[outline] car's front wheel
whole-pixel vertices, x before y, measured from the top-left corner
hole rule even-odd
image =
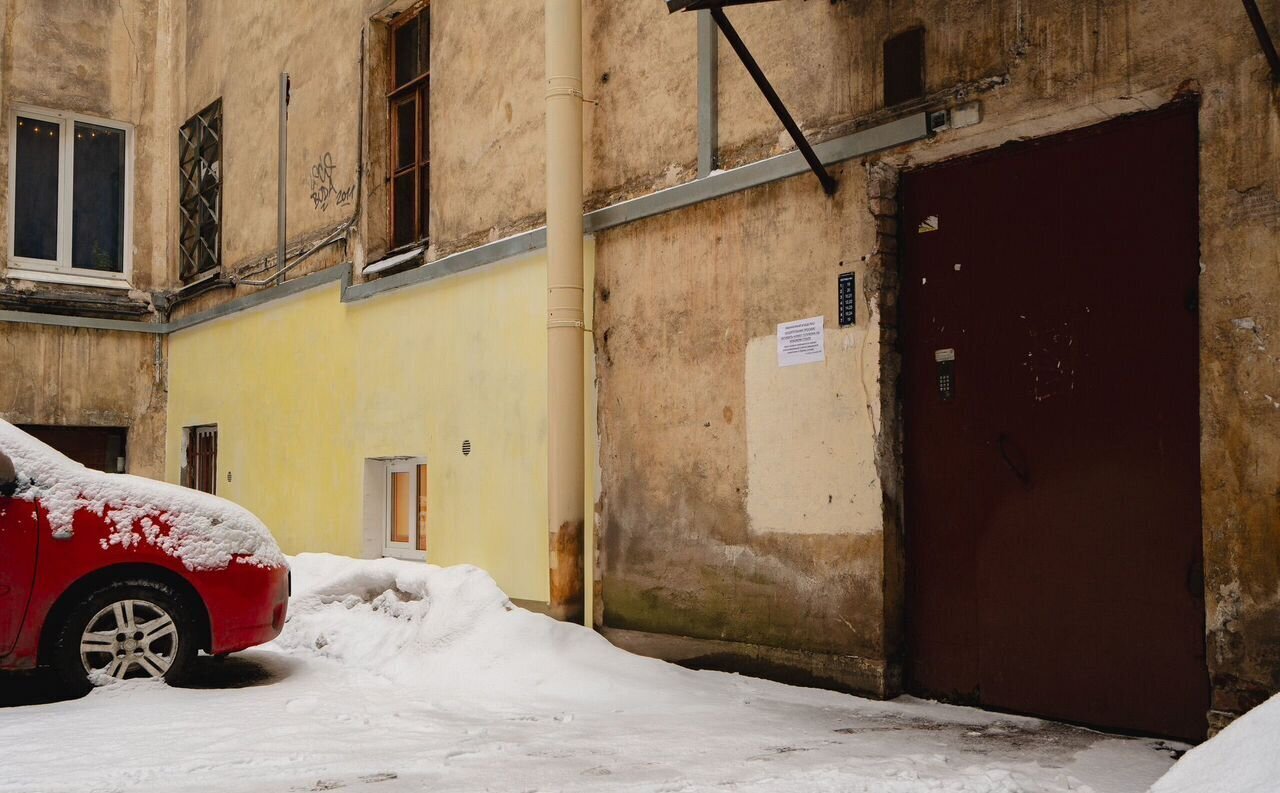
[[[114,680],[162,678],[169,682],[180,682],[197,652],[196,621],[185,598],[167,584],[143,579],[112,582],[102,587],[72,607],[60,630],[54,645],[53,664],[64,685],[75,692],[85,693],[94,685]]]

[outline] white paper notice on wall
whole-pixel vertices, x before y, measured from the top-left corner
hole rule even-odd
[[[782,367],[825,361],[824,328],[824,316],[820,316],[779,324],[777,327],[778,365]]]

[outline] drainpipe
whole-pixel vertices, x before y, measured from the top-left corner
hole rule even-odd
[[[581,621],[584,607],[584,329],[582,83],[581,0],[547,0],[545,5],[547,170],[548,376],[548,493],[550,590],[549,613],[558,620]]]
[[[282,282],[284,277],[287,231],[287,130],[290,81],[288,73],[281,72],[279,88],[278,151],[278,172],[277,265],[279,272],[279,278]]]

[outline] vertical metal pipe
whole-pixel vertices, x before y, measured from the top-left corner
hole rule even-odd
[[[561,620],[581,620],[584,606],[584,515],[585,511],[584,390],[584,328],[582,81],[582,0],[547,0],[545,5],[546,109],[547,149],[546,153],[548,293],[548,494],[550,590],[549,614]]]
[[[701,10],[697,12],[698,26],[698,178],[704,178],[718,167],[718,41],[719,33],[709,11]]]
[[[283,282],[286,250],[287,228],[287,122],[290,82],[288,73],[281,72],[279,86],[278,153],[278,168],[277,267],[279,271],[279,280]]]

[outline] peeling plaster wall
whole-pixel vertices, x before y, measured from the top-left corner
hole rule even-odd
[[[0,325],[0,376],[0,418],[15,424],[128,427],[127,454],[128,473],[160,479],[164,474],[165,393],[162,363],[158,363],[156,345],[164,343],[157,336],[7,323]],[[39,372],[39,380],[29,376],[34,370]]]
[[[219,97],[223,98],[224,152],[223,266],[230,272],[273,271],[276,242],[278,81],[280,72],[289,72],[292,82],[288,140],[288,238],[291,251],[307,248],[362,212],[348,241],[326,250],[289,274],[293,278],[351,259],[359,267],[387,251],[388,75],[389,19],[414,7],[410,0],[366,0],[329,5],[309,11],[286,3],[245,3],[238,0],[187,0],[183,23],[185,47],[180,123]],[[432,0],[431,10],[431,168],[429,260],[541,224],[544,197],[542,4],[534,0],[484,4],[455,0]],[[201,310],[253,290],[246,286],[205,297],[182,311]],[[494,58],[494,41],[502,41],[502,58]],[[363,177],[357,168],[362,156],[367,166]]]
[[[775,325],[795,318],[835,314],[835,278],[847,270],[863,278],[862,259],[874,246],[874,229],[843,220],[865,211],[861,168],[839,170],[847,188],[830,202],[810,180],[796,179],[623,227],[597,237],[596,335],[602,424],[604,623],[610,627],[819,651],[868,659],[883,659],[881,489],[875,467],[873,434],[878,327],[864,304],[856,328],[828,328],[826,363],[777,370]],[[877,689],[882,671],[874,662],[863,684]]]
[[[8,268],[10,110],[17,104],[76,112],[134,125],[132,291],[116,293],[146,308],[146,292],[166,286],[169,276],[165,221],[174,165],[167,119],[172,76],[167,66],[174,12],[171,0],[8,0],[0,6],[0,267]],[[154,476],[163,475],[164,381],[156,365],[156,336],[0,323],[0,418],[23,423],[129,427],[128,454],[130,473]],[[91,290],[36,284],[8,278],[3,287],[19,296],[36,293],[56,297],[87,296]]]
[[[981,100],[983,123],[839,167],[840,193],[827,201],[809,174],[598,235],[597,332],[604,481],[601,509],[603,625],[615,628],[866,658],[869,691],[892,691],[901,656],[902,597],[894,331],[896,310],[892,181],[868,189],[863,168],[889,173],[1154,107],[1189,93],[1201,96],[1201,408],[1208,656],[1216,727],[1280,689],[1280,358],[1274,333],[1280,322],[1280,100],[1240,4],[1094,2],[1031,4],[1018,0],[772,3],[730,9],[729,15],[801,125],[818,141],[887,117],[881,103],[880,46],[885,37],[920,23],[927,25],[927,89],[934,106]],[[602,167],[614,153],[594,152],[590,188],[598,198],[691,178],[697,141],[692,110],[667,116],[688,100],[657,71],[642,91],[615,105],[598,83],[594,146],[636,152],[630,171]],[[720,155],[731,166],[788,150],[792,145],[727,46],[720,46]],[[765,376],[772,324],[818,314],[827,317],[828,366],[801,381],[778,369]],[[854,267],[861,285],[858,327],[867,360],[849,359],[835,324],[835,276],[841,260]],[[694,33],[670,22],[662,31],[669,42],[634,44],[647,57],[666,46],[687,85],[693,85]],[[854,504],[837,513],[835,496],[862,482],[883,490],[880,515]],[[614,39],[593,44],[601,52],[626,48],[640,20],[592,29]],[[867,378],[869,409],[845,400],[855,372]],[[670,126],[668,145],[655,149],[646,137]],[[663,25],[665,12],[656,6],[646,13],[645,25]],[[1271,8],[1267,21],[1280,33],[1280,19]]]

